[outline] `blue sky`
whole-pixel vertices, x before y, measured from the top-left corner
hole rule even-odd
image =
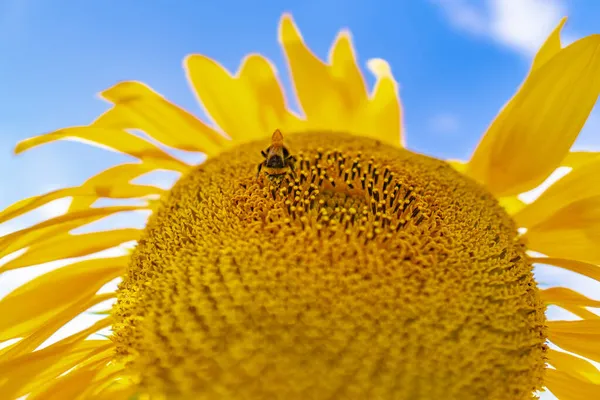
[[[0,0],[0,175],[0,210],[20,199],[60,187],[78,185],[90,176],[110,166],[128,160],[124,156],[74,142],[63,141],[40,147],[19,156],[11,155],[14,144],[25,138],[64,127],[89,123],[108,106],[94,95],[121,80],[142,80],[176,103],[201,116],[201,111],[187,85],[181,65],[184,55],[200,52],[216,59],[233,71],[248,52],[260,52],[275,61],[289,95],[291,91],[277,36],[278,21],[283,11],[291,12],[310,47],[324,59],[336,34],[342,27],[351,29],[361,67],[371,58],[378,57],[388,60],[399,83],[404,106],[408,148],[443,158],[468,158],[482,134],[499,109],[515,92],[528,70],[531,57],[562,16],[570,16],[563,32],[567,42],[591,33],[600,33],[600,0],[385,0],[364,1],[318,0],[269,2],[169,0]],[[29,214],[16,223],[0,225],[0,235],[64,211],[66,203],[58,201]],[[600,149],[600,110],[597,106],[577,143],[577,148]],[[103,225],[130,223],[132,219],[114,218]],[[143,225],[143,215],[134,222]],[[173,178],[161,176],[163,183]]]
[[[259,52],[273,60],[280,71],[289,95],[289,81],[277,39],[278,20],[285,10],[292,13],[307,43],[323,59],[338,30],[347,27],[351,30],[361,66],[370,58],[383,58],[389,61],[399,84],[404,106],[408,148],[439,157],[466,159],[499,109],[514,93],[527,72],[532,55],[563,15],[570,16],[564,31],[567,42],[591,33],[600,33],[600,1],[592,0],[351,0],[257,1],[133,0],[0,0],[0,210],[21,198],[64,186],[78,185],[88,177],[112,165],[127,160],[122,156],[74,142],[61,142],[38,148],[17,157],[12,155],[13,144],[25,138],[64,127],[89,123],[108,107],[94,95],[121,80],[141,80],[174,102],[199,115],[200,109],[187,85],[181,65],[184,55],[199,52],[214,58],[233,71],[247,52]],[[576,147],[600,150],[600,111],[597,106]],[[56,204],[27,219],[24,224],[56,214],[64,204]],[[23,274],[0,282],[0,293],[31,276]],[[565,275],[547,275],[548,280],[562,280]],[[0,225],[0,235],[15,228]],[[572,286],[586,285],[574,277]]]
[[[185,55],[197,52],[213,57],[233,71],[247,52],[259,52],[273,60],[281,73],[287,92],[291,93],[282,53],[277,41],[278,20],[285,10],[292,13],[307,43],[320,57],[325,58],[336,33],[344,27],[351,30],[361,66],[370,58],[379,57],[388,60],[399,83],[404,106],[408,148],[439,157],[466,159],[499,109],[512,95],[527,72],[532,55],[561,17],[567,15],[569,20],[563,32],[567,42],[588,34],[600,32],[600,2],[593,0],[399,0],[356,1],[324,0],[266,2],[170,0],[0,0],[0,183],[0,210],[22,198],[60,187],[78,185],[88,177],[128,158],[75,142],[63,141],[40,147],[19,156],[12,156],[13,145],[24,138],[64,127],[89,123],[108,106],[94,95],[121,80],[142,80],[176,103],[197,114],[202,115],[184,76],[181,63]],[[579,148],[600,149],[600,112],[597,106],[577,144]],[[26,224],[59,213],[66,203],[57,202],[20,221]],[[17,228],[22,224],[0,225],[0,234]]]
[[[532,53],[563,14],[571,17],[564,31],[570,39],[600,30],[600,2],[591,0],[498,0],[472,1],[450,0],[358,1],[324,0],[267,2],[168,0],[1,0],[0,5],[0,169],[0,209],[25,196],[30,196],[59,186],[79,184],[88,176],[126,158],[72,142],[62,142],[39,148],[16,158],[11,153],[13,144],[24,138],[63,127],[88,123],[106,108],[106,104],[95,97],[95,93],[121,80],[142,80],[176,103],[199,115],[199,108],[187,86],[181,66],[182,57],[190,53],[203,53],[218,60],[233,71],[247,52],[261,52],[276,62],[289,89],[289,84],[277,38],[278,19],[283,11],[291,11],[307,42],[318,55],[324,58],[337,31],[345,26],[352,31],[361,66],[370,58],[380,57],[389,61],[400,84],[404,104],[408,148],[440,157],[467,158],[496,112],[514,92],[526,73]],[[600,119],[595,115],[592,120],[579,143],[586,146],[600,145]]]

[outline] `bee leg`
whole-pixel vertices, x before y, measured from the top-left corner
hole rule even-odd
[[[258,165],[256,178],[258,179],[263,166],[263,163],[259,163]]]
[[[267,158],[267,153],[263,150],[261,150],[261,155],[265,158]]]
[[[296,179],[296,176],[295,167],[294,163],[290,160],[288,163],[289,169],[290,167],[290,172],[293,178]]]

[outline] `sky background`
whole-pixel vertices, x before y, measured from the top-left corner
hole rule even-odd
[[[199,115],[200,109],[187,85],[182,66],[184,56],[191,53],[205,54],[219,61],[230,70],[236,70],[241,59],[249,52],[260,52],[275,61],[289,94],[289,82],[277,36],[278,21],[283,11],[291,11],[307,43],[323,59],[339,29],[346,27],[352,31],[361,67],[371,58],[378,57],[388,60],[399,83],[404,107],[408,148],[440,157],[468,158],[482,134],[499,109],[512,95],[527,73],[532,55],[564,14],[570,16],[563,33],[569,40],[600,31],[600,2],[593,0],[558,1],[554,0],[386,0],[372,1],[311,0],[299,2],[281,1],[105,0],[0,0],[0,183],[0,210],[23,197],[40,193],[59,186],[79,184],[87,177],[126,158],[78,143],[65,141],[41,147],[17,157],[11,153],[14,144],[22,139],[68,126],[88,124],[108,106],[94,95],[121,80],[141,80],[174,102]],[[577,145],[581,147],[600,147],[600,111],[595,111]]]
[[[500,108],[513,94],[527,73],[532,56],[562,16],[570,16],[563,32],[566,43],[592,33],[600,33],[600,0],[397,0],[349,1],[333,0],[275,1],[109,0],[0,0],[0,210],[20,199],[61,187],[80,184],[88,177],[110,166],[128,160],[123,156],[74,142],[63,141],[40,147],[19,156],[12,155],[13,146],[22,139],[68,126],[88,124],[108,106],[94,95],[121,80],[141,80],[175,103],[198,115],[202,114],[187,84],[181,64],[185,54],[199,53],[212,57],[234,72],[246,53],[258,52],[273,60],[280,72],[288,97],[291,92],[282,53],[277,41],[278,20],[283,12],[290,11],[310,48],[324,59],[337,32],[344,27],[351,30],[360,65],[364,68],[368,59],[378,57],[388,61],[400,85],[408,148],[442,158],[468,158],[481,136]],[[575,147],[600,150],[600,111],[597,106]],[[66,203],[58,201],[14,223],[0,225],[0,235],[61,212]],[[552,272],[542,278],[548,283],[561,280],[582,289],[588,295],[599,288],[582,278]],[[23,274],[0,277],[0,296],[31,275]],[[161,177],[159,184],[169,183],[169,177]]]

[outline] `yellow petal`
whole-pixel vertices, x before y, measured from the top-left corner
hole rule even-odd
[[[41,321],[44,316],[48,319],[38,327],[33,327],[32,320],[27,320],[25,324],[21,324],[21,332],[16,335],[14,333],[9,336],[27,336],[12,346],[6,351],[0,354],[0,360],[5,361],[32,352],[37,348],[68,322],[78,315],[95,305],[115,297],[115,293],[103,293],[105,294],[92,295],[85,298],[81,296],[77,296],[69,306],[56,314],[46,312],[35,318],[36,321]],[[10,332],[15,332],[15,326],[10,328]]]
[[[83,341],[87,341],[89,336],[101,330],[110,326],[113,322],[112,316],[108,316],[96,322],[88,328],[81,330],[55,343],[55,344],[60,345],[72,344],[75,345]],[[108,340],[103,339],[104,342],[108,341],[114,349],[114,344]]]
[[[346,104],[346,109],[351,110],[357,110],[364,106],[368,97],[366,84],[363,76],[357,64],[356,57],[353,47],[350,31],[343,30],[337,36],[330,50],[329,57],[330,65],[328,69],[336,89],[340,95],[340,99]]]
[[[600,307],[600,301],[593,300],[586,297],[579,293],[569,289],[560,287],[554,287],[540,291],[542,299],[548,304],[556,305],[584,319],[599,319],[600,316],[585,309],[585,307]]]
[[[569,304],[564,304],[566,305],[561,305],[560,307],[573,314],[581,318],[582,319],[600,319],[600,316],[588,310],[584,307],[577,306]]]
[[[15,348],[15,346],[20,342],[18,341],[14,341],[16,342],[9,344],[11,345],[7,345],[1,349],[0,350],[0,362],[5,359],[3,357],[10,351]]]
[[[121,229],[109,231],[88,233],[76,235],[65,234],[61,235],[54,239],[46,241],[38,246],[30,248],[27,252],[3,265],[0,269],[1,272],[28,266],[36,265],[52,261],[60,260],[88,255],[117,246],[128,241],[133,241],[138,239],[142,231],[138,229]]]
[[[87,395],[90,391],[98,389],[97,385],[103,383],[98,381],[100,376],[104,375],[102,372],[108,369],[113,369],[111,364],[105,365],[114,355],[114,348],[111,346],[107,346],[104,350],[92,353],[85,359],[79,359],[69,373],[79,370],[85,365],[93,364],[96,369],[95,374],[95,378],[90,383],[88,387],[80,389],[79,393],[81,397],[76,398],[83,400],[93,399],[96,397]],[[32,379],[20,390],[19,394],[30,393],[29,399],[38,394],[45,393],[50,388],[57,384],[65,374],[66,371],[63,371],[60,376],[54,374],[58,368],[52,367],[44,371],[43,374],[37,376]],[[65,397],[53,397],[53,399],[61,400]],[[107,342],[105,339],[101,342]],[[71,399],[75,399],[73,396]]]
[[[594,361],[600,361],[600,319],[592,320],[568,321],[548,321],[547,323],[549,330],[549,340],[563,349],[577,354]]]
[[[14,358],[0,360],[0,393],[5,394],[5,390],[1,390],[7,385],[18,390],[33,383],[39,385],[45,377],[52,379],[81,362],[107,350],[114,351],[114,344],[107,340],[85,340],[88,336],[110,325],[113,318],[107,317],[95,323],[91,326],[59,341],[43,349]],[[86,357],[78,357],[83,353],[88,353]],[[35,377],[35,382],[31,380]],[[63,369],[66,364],[67,368]]]
[[[445,161],[458,172],[462,173],[466,173],[467,168],[468,166],[468,162],[460,160],[450,159],[449,159]]]
[[[82,340],[91,334],[106,326],[110,318],[99,321],[89,328],[40,350],[13,359],[0,361],[0,392],[6,398],[11,399],[25,394],[46,381],[54,378],[93,356],[106,351],[114,351],[114,344],[106,340]]]
[[[59,378],[43,391],[41,392],[35,392],[27,399],[36,400],[70,399],[81,399],[80,395],[93,381],[98,370],[85,369],[73,371]]]
[[[397,85],[386,62],[382,60],[372,60],[369,65],[376,78],[376,84],[369,98],[363,77],[357,65],[349,33],[344,30],[338,35],[330,52],[330,65],[326,64],[313,54],[306,45],[291,16],[285,13],[280,23],[279,39],[284,50],[296,93],[311,129],[331,129],[344,131],[370,137],[395,146],[403,146],[403,139],[401,135],[401,110]]]
[[[489,190],[499,197],[513,195],[533,189],[543,182],[560,163],[577,137],[596,101],[600,90],[600,35],[592,35],[578,41],[560,51],[538,68],[532,71],[519,91],[498,115],[482,139],[469,163],[468,175],[487,186]]]
[[[96,361],[92,364],[88,366],[82,366],[56,379],[49,385],[43,389],[34,391],[27,399],[36,400],[72,399],[83,399],[81,396],[87,389],[94,389],[94,381],[98,374],[102,369],[110,360],[112,356],[108,356]]]
[[[100,394],[108,388],[121,389],[120,391],[112,390],[114,394],[125,393],[135,391],[136,387],[131,380],[127,379],[127,374],[122,364],[115,363],[113,359],[115,355],[110,355],[103,360],[99,358],[90,362],[86,362],[80,369],[96,369],[96,373],[92,382],[80,392],[80,399],[98,399]],[[114,397],[118,399],[128,400],[130,397]],[[123,389],[130,389],[126,391]]]
[[[122,365],[118,365],[110,361],[115,356],[111,355],[107,358],[108,363],[105,362],[97,371],[93,381],[80,393],[80,399],[97,399],[105,396],[98,396],[109,387],[119,388],[119,391],[113,390],[115,396],[120,393],[135,392],[135,387],[130,381],[128,385],[119,383],[126,377],[126,373]],[[130,397],[115,397],[118,399],[128,400]],[[91,369],[93,365],[87,366],[84,366]],[[100,359],[96,363],[100,363]],[[129,389],[127,391],[123,389]]]
[[[591,299],[577,292],[567,288],[561,287],[553,287],[541,291],[541,294],[544,301],[550,304],[561,305],[572,305],[586,307],[600,307],[600,301]]]
[[[136,395],[137,391],[136,387],[130,385],[122,384],[115,383],[114,385],[90,397],[91,400],[116,400],[123,399],[125,400],[135,398],[132,396]]]
[[[305,43],[290,14],[284,14],[280,22],[279,33],[279,41],[283,48],[295,91],[305,115],[312,129],[322,128],[345,131],[350,131],[352,126],[351,119],[353,117],[338,90],[327,65],[312,53]]]
[[[72,304],[81,303],[86,299],[91,297],[106,283],[123,274],[126,266],[129,261],[129,256],[122,257],[86,260],[53,270],[34,279],[19,287],[0,300],[0,341],[25,336],[45,323],[53,316],[59,313]],[[88,307],[71,316],[73,317],[79,313],[85,311]]]
[[[532,70],[539,68],[542,66],[559,52],[562,48],[560,36],[563,27],[567,20],[567,18],[563,17],[555,29],[551,33],[542,46],[538,51],[533,61]]]
[[[403,135],[402,118],[402,108],[398,91],[398,85],[392,74],[391,69],[388,63],[381,59],[373,59],[368,61],[368,66],[370,70],[376,77],[376,82],[363,116],[368,125],[360,134],[375,138],[393,146],[402,147],[405,145],[405,139]]]
[[[532,258],[530,259],[532,263],[537,263],[559,267],[578,273],[593,279],[600,282],[600,267],[593,264],[574,260],[567,259],[563,259],[551,257],[540,257],[538,258]]]
[[[578,379],[588,381],[596,384],[600,384],[600,372],[594,365],[583,359],[564,352],[562,352],[550,349],[548,354],[549,358],[549,363],[559,371],[569,374]]]
[[[94,144],[106,146],[114,150],[131,156],[139,159],[146,163],[152,164],[156,168],[186,172],[191,167],[182,161],[175,158],[146,140],[119,129],[102,128],[95,126],[81,126],[63,129],[31,138],[19,142],[15,149],[17,154],[43,144],[63,139],[76,138],[83,139]]]
[[[561,210],[579,201],[597,197],[600,196],[600,185],[598,185],[598,178],[600,175],[600,157],[582,165],[569,173],[557,181],[546,190],[533,202],[514,215],[514,218],[520,226],[531,228],[547,219]]]
[[[498,199],[500,204],[510,215],[514,215],[519,211],[527,205],[516,196],[508,196],[506,197],[502,197]],[[461,173],[466,173],[468,163],[464,161],[450,159],[452,160],[446,160],[455,170]]]
[[[551,369],[546,369],[545,384],[552,393],[561,400],[588,400],[600,398],[600,385],[587,382],[576,378],[564,372]]]
[[[511,215],[513,215],[519,211],[527,205],[516,196],[508,196],[506,197],[502,197],[497,200],[503,208]]]
[[[523,236],[529,249],[553,257],[573,259],[596,264],[600,263],[600,206],[600,195],[588,199],[576,201],[561,209],[544,221],[528,229]]]
[[[49,192],[42,195],[32,197],[20,200],[0,212],[0,223],[2,223],[17,217],[57,199],[78,195],[92,195],[89,188],[84,189],[76,187],[72,188],[67,188]]]
[[[166,190],[152,186],[130,184],[130,181],[144,174],[155,170],[146,164],[120,164],[105,170],[87,180],[81,187],[93,190],[94,196],[76,196],[71,203],[68,211],[71,212],[88,208],[100,197],[119,199],[130,198],[136,198],[151,195],[162,195]]]
[[[93,124],[94,126],[118,129],[137,129],[144,132],[156,140],[168,146],[182,150],[202,152],[210,156],[216,155],[223,149],[228,146],[228,141],[223,137],[194,116],[173,104],[142,83],[131,81],[124,81],[100,93],[101,97],[114,104],[114,107],[99,117]]]
[[[592,161],[600,159],[600,152],[582,151],[570,151],[561,163],[561,166],[574,168],[578,168]]]
[[[202,55],[190,55],[184,61],[188,79],[194,90],[199,100],[215,123],[237,143],[266,137],[272,131],[277,128],[263,126],[262,122],[256,117],[260,115],[261,106],[252,88],[247,81],[231,75],[225,68],[215,61]]]
[[[13,252],[35,244],[39,244],[46,240],[54,237],[57,235],[69,232],[74,229],[98,220],[105,217],[116,213],[144,209],[143,207],[119,206],[114,207],[110,207],[86,209],[65,214],[42,222],[27,228],[0,237],[0,258],[1,258]]]
[[[162,194],[165,190],[152,186],[126,184],[132,179],[154,169],[146,164],[122,164],[104,171],[91,178],[82,185],[77,187],[71,187],[57,190],[40,195],[20,200],[0,212],[0,223],[6,222],[55,200],[74,196],[69,211],[87,208],[100,197],[115,198],[137,198],[151,195]]]
[[[258,109],[258,113],[254,118],[258,120],[261,130],[255,139],[260,139],[268,136],[276,129],[280,129],[284,132],[295,132],[302,131],[305,123],[288,109],[283,91],[274,65],[267,59],[259,55],[253,54],[245,58],[239,70],[239,79],[245,82],[252,91],[255,102],[259,105]]]

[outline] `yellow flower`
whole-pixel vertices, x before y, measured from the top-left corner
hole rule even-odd
[[[559,44],[563,20],[541,48],[522,87],[496,117],[468,163],[441,161],[402,149],[401,108],[395,79],[383,59],[368,62],[377,82],[369,93],[357,64],[348,32],[338,35],[326,64],[314,56],[304,43],[290,16],[282,17],[279,35],[304,117],[289,111],[274,67],[262,55],[248,55],[235,77],[206,56],[194,55],[184,60],[189,81],[219,130],[190,115],[139,82],[123,82],[101,93],[114,106],[90,125],[64,129],[20,142],[17,152],[63,138],[81,138],[140,159],[104,171],[80,185],[20,201],[0,213],[0,224],[58,198],[73,197],[68,213],[0,238],[0,257],[26,249],[0,267],[1,272],[52,261],[88,255],[137,239],[139,243],[131,255],[86,259],[52,271],[16,289],[0,302],[0,341],[20,339],[0,350],[0,392],[5,400],[31,393],[29,399],[126,399],[131,398],[246,399],[526,399],[545,386],[562,399],[600,399],[600,372],[584,358],[600,361],[600,317],[586,309],[600,303],[566,288],[538,289],[532,273],[532,263],[552,265],[600,280],[600,156],[569,152],[600,92],[600,35],[588,36],[564,48]],[[284,144],[295,158],[295,176],[272,180],[256,170],[276,128],[284,133]],[[141,209],[155,210],[144,230],[128,229],[73,235],[69,231],[114,213]],[[118,299],[109,316],[90,327],[40,350],[34,351],[61,326],[92,306],[114,296]],[[130,183],[133,178],[157,169],[177,171],[184,175],[170,191]],[[573,170],[529,205],[515,197],[538,186],[560,165]],[[155,142],[174,148],[205,153],[209,160],[195,168],[164,152]],[[92,207],[98,198],[147,198],[144,206]],[[558,305],[582,318],[576,321],[545,321],[546,304]],[[97,294],[99,287],[121,275],[124,279],[116,293]],[[85,340],[91,334],[112,325],[110,340]],[[570,353],[547,349],[546,338]],[[142,131],[154,141],[129,133],[131,129]]]

